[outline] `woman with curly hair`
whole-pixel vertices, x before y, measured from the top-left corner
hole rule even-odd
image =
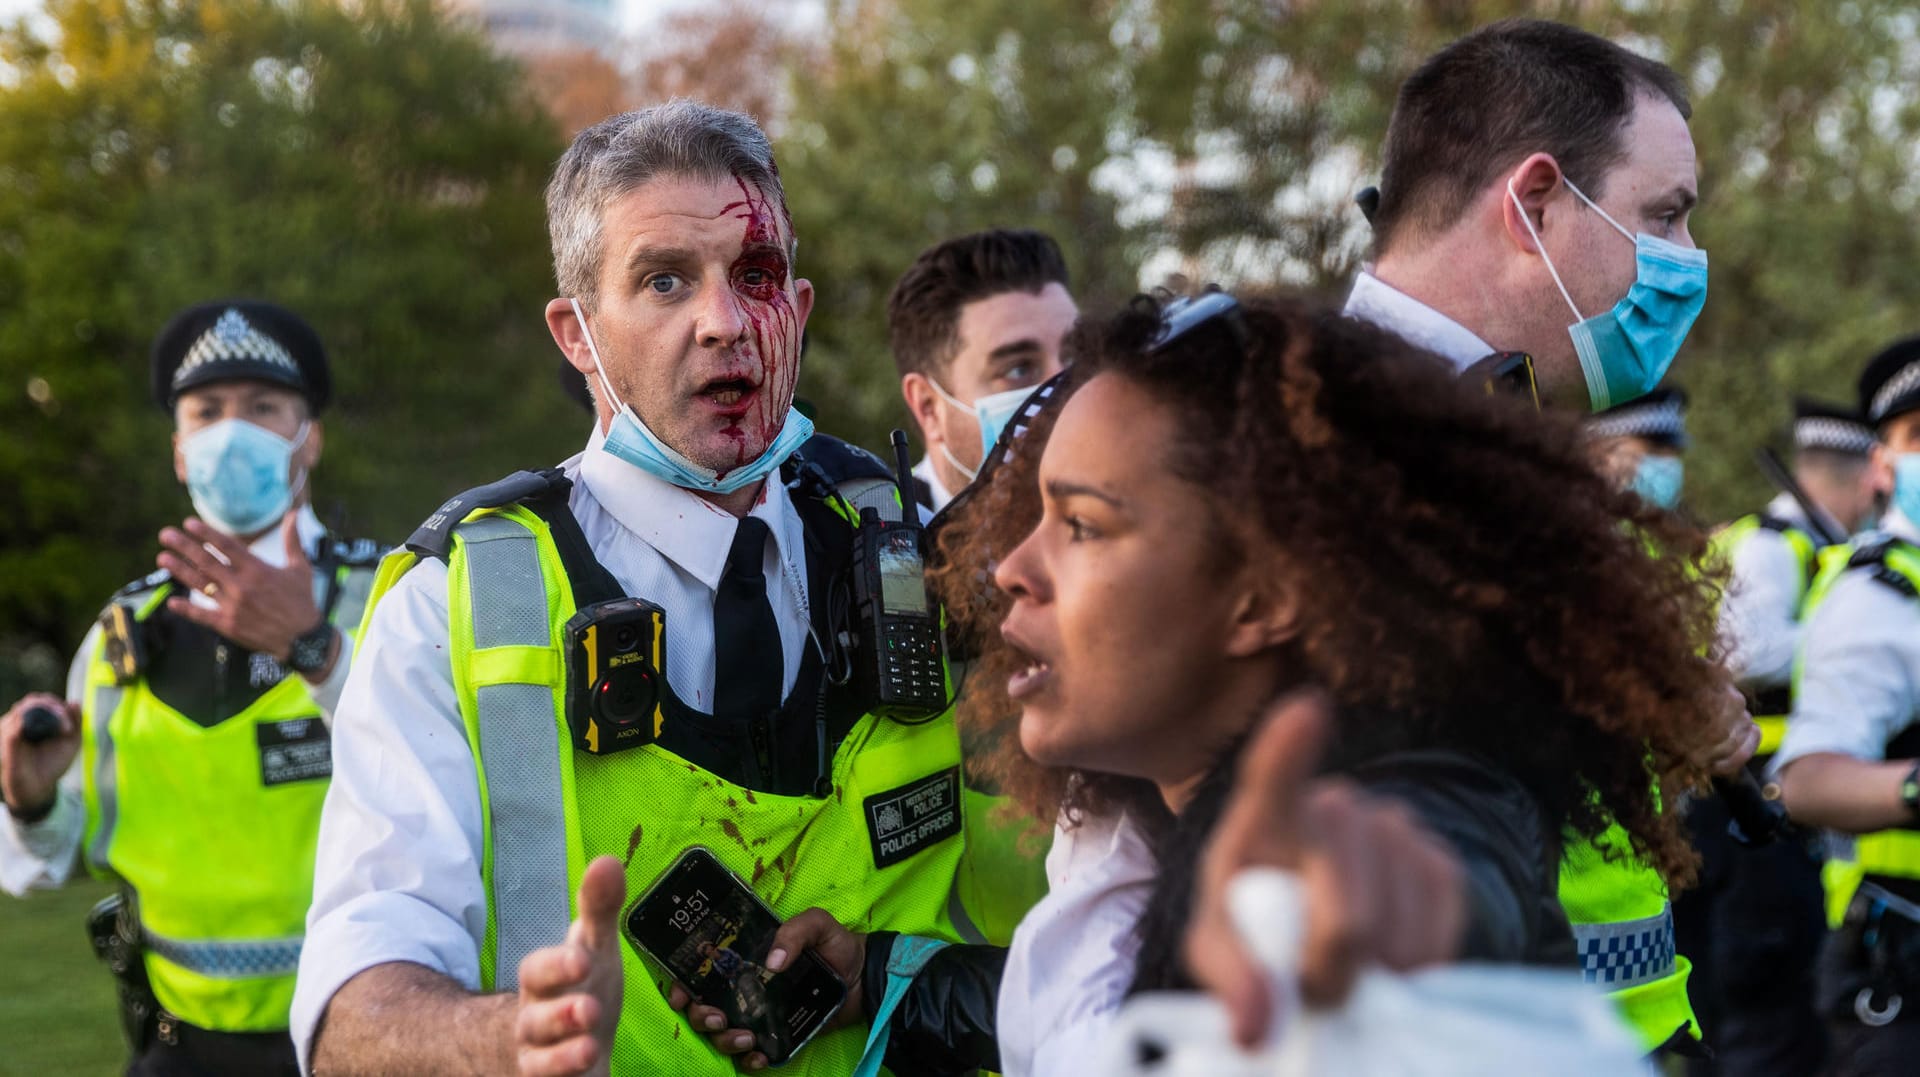
[[[1588,464],[1579,424],[1461,384],[1441,361],[1391,335],[1304,300],[1207,297],[1169,318],[1150,300],[1076,330],[1066,384],[941,528],[935,584],[952,619],[980,639],[960,717],[992,750],[983,769],[1040,824],[1056,827],[1048,898],[1024,920],[1004,961],[991,948],[958,946],[937,953],[914,979],[888,1025],[887,1067],[902,1075],[993,1067],[1011,1073],[1066,1073],[1129,991],[1225,982],[1207,963],[1206,914],[1242,858],[1292,864],[1307,887],[1307,997],[1338,999],[1361,963],[1403,968],[1450,959],[1571,964],[1573,943],[1555,895],[1563,842],[1596,838],[1617,824],[1634,854],[1677,885],[1694,869],[1684,833],[1661,807],[1704,779],[1721,742],[1727,675],[1703,654],[1712,630],[1712,586],[1689,570],[1705,538],[1605,482]],[[852,937],[812,912],[789,922],[776,946],[840,951],[864,945],[865,982],[856,1009],[871,1017],[885,985],[890,936]],[[997,995],[997,1020],[982,1020],[977,992]]]

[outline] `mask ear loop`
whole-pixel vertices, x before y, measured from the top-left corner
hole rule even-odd
[[[297,500],[304,489],[308,478],[308,469],[302,466],[298,471],[298,477],[291,485],[289,497],[291,503]],[[311,420],[303,420],[300,430],[293,442],[290,451],[290,455],[298,452],[308,438],[312,424]]]
[[[610,383],[605,376],[602,362],[596,345],[577,298],[570,297],[569,302],[577,320],[594,362],[594,373],[602,388],[616,413],[625,410],[625,405],[611,388]]]
[[[1568,179],[1563,174],[1562,182],[1590,208],[1630,241],[1638,243],[1633,233],[1627,230]]]
[[[1507,186],[1510,199],[1518,212],[1529,235],[1535,243],[1542,259],[1549,271],[1550,275],[1576,319],[1576,323],[1585,320],[1578,307],[1574,304],[1540,238],[1525,207],[1521,202],[1515,190],[1513,181],[1510,177]]]

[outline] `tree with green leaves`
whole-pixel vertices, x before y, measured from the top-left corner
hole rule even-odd
[[[108,592],[153,568],[156,531],[191,511],[164,449],[172,424],[148,397],[148,342],[175,308],[224,294],[269,298],[298,310],[319,329],[332,357],[336,394],[314,500],[324,519],[397,542],[448,493],[573,451],[584,423],[560,390],[540,308],[551,291],[540,191],[561,146],[512,64],[496,56],[475,29],[450,21],[431,0],[377,0],[347,6],[322,0],[51,0],[43,24],[17,24],[0,36],[0,386],[0,486],[12,516],[0,540],[0,622],[13,637],[71,647]]]

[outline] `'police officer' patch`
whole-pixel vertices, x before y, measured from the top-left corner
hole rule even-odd
[[[329,778],[331,774],[330,735],[324,723],[318,715],[312,717],[259,723],[255,728],[260,754],[263,786],[269,787],[300,781]]]
[[[908,858],[923,849],[961,832],[960,783],[958,768],[952,767],[911,783],[866,798],[863,802],[876,869],[883,869]]]

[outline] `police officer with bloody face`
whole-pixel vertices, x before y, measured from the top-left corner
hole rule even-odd
[[[196,513],[159,533],[158,570],[115,593],[74,659],[64,697],[34,693],[15,704],[0,721],[0,786],[7,812],[0,824],[0,885],[13,894],[64,883],[76,859],[120,889],[93,918],[97,944],[115,968],[133,1053],[128,1072],[142,1074],[251,1074],[296,1072],[287,1015],[310,896],[315,837],[331,766],[328,720],[351,662],[352,638],[379,553],[372,541],[345,542],[328,534],[310,508],[310,479],[323,447],[319,414],[331,396],[327,361],[318,335],[299,316],[273,303],[223,299],[186,309],[159,334],[152,351],[153,397],[174,416],[174,466]]]
[[[595,416],[580,453],[557,468],[523,472],[449,500],[387,562],[337,728],[339,768],[322,825],[311,932],[294,1009],[295,1038],[317,1072],[732,1073],[735,1065],[684,1019],[675,980],[699,981],[627,935],[629,899],[654,889],[691,855],[783,918],[818,905],[849,922],[948,939],[984,938],[979,925],[1017,920],[1020,912],[980,919],[981,901],[1003,900],[1010,864],[977,868],[975,831],[988,817],[963,806],[960,742],[940,689],[930,712],[908,720],[880,712],[851,670],[895,657],[921,675],[944,676],[928,637],[885,652],[846,598],[856,551],[903,511],[889,471],[869,455],[820,435],[793,405],[802,332],[813,304],[768,138],[748,116],[678,100],[610,118],[576,137],[547,188],[558,295],[544,311],[553,340],[594,396]],[[858,1062],[865,1036],[857,994],[786,1065],[790,1074],[845,1074]],[[889,582],[907,600],[926,593],[917,571]],[[773,970],[793,955],[741,953]],[[826,955],[843,982],[858,983],[857,969]]]

